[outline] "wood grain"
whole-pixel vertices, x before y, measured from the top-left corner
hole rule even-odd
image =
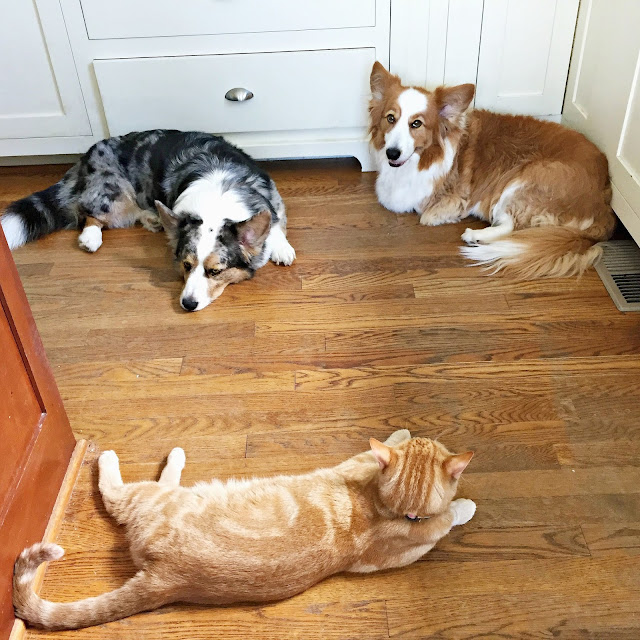
[[[30,630],[27,637],[120,638],[379,638],[581,638],[629,640],[640,637],[640,317],[616,311],[595,271],[579,279],[514,282],[468,266],[459,255],[460,235],[469,222],[425,229],[413,215],[395,216],[377,204],[371,174],[361,174],[353,160],[267,163],[289,208],[289,237],[299,256],[290,269],[268,264],[250,281],[231,287],[210,308],[195,314],[182,313],[177,302],[180,285],[163,236],[139,228],[104,232],[104,246],[93,256],[76,249],[76,232],[61,232],[15,252],[15,258],[76,436],[92,440],[57,539],[68,555],[48,568],[42,593],[53,599],[72,600],[115,588],[133,573],[122,530],[108,518],[97,491],[96,457],[103,448],[119,452],[124,480],[155,480],[170,449],[178,444],[187,450],[184,484],[208,479],[304,472],[336,463],[399,428],[439,439],[452,449],[476,451],[458,492],[478,502],[478,514],[414,566],[376,575],[337,575],[291,600],[267,606],[212,608],[178,606],[89,630],[54,635]],[[0,169],[0,203],[20,197],[59,178],[64,167]]]

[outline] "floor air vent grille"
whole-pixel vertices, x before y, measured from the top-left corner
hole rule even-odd
[[[600,243],[604,250],[603,257],[595,267],[612,299],[620,311],[640,311],[640,248],[631,240],[615,240]]]

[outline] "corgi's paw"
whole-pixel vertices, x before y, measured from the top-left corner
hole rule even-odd
[[[457,526],[465,524],[472,519],[476,511],[476,505],[472,500],[460,498],[452,502],[450,506],[453,512],[453,519],[452,526]]]
[[[463,234],[462,233],[461,239],[466,243],[470,245],[474,245],[479,243],[479,239],[476,233],[476,230],[470,229],[472,228],[467,228]]]
[[[438,226],[451,223],[455,223],[460,220],[460,216],[456,213],[436,212],[429,210],[429,211],[422,213],[420,217],[420,224],[427,226]]]
[[[292,264],[296,257],[296,253],[293,247],[289,243],[284,235],[273,244],[270,257],[273,262],[277,264],[282,264],[288,266]]]
[[[180,468],[181,470],[185,468],[186,458],[185,453],[183,449],[179,447],[175,447],[170,453],[167,460],[167,464]]]
[[[84,250],[92,253],[98,250],[102,244],[102,231],[98,226],[92,225],[84,228],[78,238],[79,247]]]

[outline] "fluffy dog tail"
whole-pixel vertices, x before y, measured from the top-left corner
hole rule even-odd
[[[11,203],[0,219],[1,225],[11,250],[58,230],[78,228],[78,219],[64,202],[63,189],[64,185],[61,181],[48,188]]]
[[[119,619],[166,604],[168,600],[162,590],[154,589],[150,577],[143,571],[139,572],[121,587],[105,594],[74,602],[64,603],[55,603],[42,599],[33,591],[32,584],[37,568],[42,562],[60,559],[65,551],[57,544],[39,543],[24,550],[17,559],[14,567],[13,590],[13,602],[16,615],[33,626],[53,630],[73,629],[100,624]]]
[[[602,256],[602,248],[595,244],[596,240],[585,236],[584,232],[566,227],[556,227],[548,226],[518,230],[506,237],[486,244],[480,244],[461,248],[461,253],[479,265],[486,265],[493,273],[502,272],[519,279],[525,280],[543,277],[562,277],[582,274]]]

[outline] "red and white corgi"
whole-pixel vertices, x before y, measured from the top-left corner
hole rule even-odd
[[[404,86],[398,76],[392,75],[377,61],[371,72],[370,133],[378,164],[377,196],[383,206],[397,213],[417,211],[422,225],[437,225],[458,221],[470,215],[486,220],[491,226],[478,230],[466,229],[461,238],[469,245],[461,250],[466,257],[524,279],[546,276],[567,276],[581,273],[599,258],[602,250],[594,243],[611,237],[616,220],[610,206],[611,190],[606,157],[581,134],[557,124],[525,116],[502,115],[482,110],[469,110],[475,89],[473,84],[437,88],[433,93],[420,87]]]

